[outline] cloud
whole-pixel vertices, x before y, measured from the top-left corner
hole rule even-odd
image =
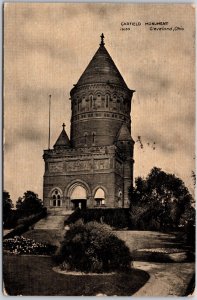
[[[23,129],[23,130],[18,129],[17,132],[17,136],[18,134],[19,141],[24,140],[27,142],[30,141],[34,141],[35,143],[44,138],[44,133],[37,129],[30,127],[26,127],[24,128]],[[29,126],[31,125],[30,123]]]
[[[143,150],[136,142],[135,149],[135,176],[146,174],[155,164],[171,172],[175,172],[191,186],[190,175],[191,171],[194,167],[193,155],[195,150],[194,140],[195,102],[195,66],[194,62],[195,56],[194,44],[195,40],[194,9],[188,4],[159,5],[155,4],[141,5],[133,4],[77,4],[55,3],[6,3],[5,7],[4,24],[4,116],[5,142],[5,186],[15,199],[28,189],[35,190],[41,197],[42,193],[42,179],[44,166],[42,158],[43,149],[47,148],[48,136],[48,95],[52,94],[51,121],[51,144],[54,144],[62,129],[61,125],[64,121],[69,134],[71,112],[70,91],[85,69],[99,46],[101,33],[104,31],[106,47],[129,87],[136,90],[132,104],[132,135],[136,141],[140,134],[144,146]],[[167,20],[171,26],[183,26],[185,31],[177,32],[152,32],[143,23],[149,21],[162,21]],[[122,21],[141,21],[142,27],[132,27],[129,32],[120,31]],[[32,178],[29,174],[36,174]],[[152,148],[155,141],[155,150]]]

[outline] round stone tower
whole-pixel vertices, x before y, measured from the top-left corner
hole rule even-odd
[[[72,116],[71,121],[71,136],[70,138],[72,147],[108,146],[109,145],[113,145],[122,124],[126,124],[130,133],[131,123],[130,115],[131,109],[131,100],[134,91],[129,89],[104,45],[104,36],[102,33],[100,46],[82,75],[79,80],[70,93],[71,99]]]
[[[134,142],[131,136],[131,101],[134,90],[129,89],[104,45],[104,37],[102,33],[100,46],[77,83],[71,91],[71,107],[72,111],[70,140],[67,135],[63,123],[63,129],[53,148],[44,151],[45,168],[44,179],[44,204],[49,210],[60,214],[65,211],[69,211],[78,207],[83,208],[106,208],[129,207],[129,195],[128,193],[133,181],[133,154]]]

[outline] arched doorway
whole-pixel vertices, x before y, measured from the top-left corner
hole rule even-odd
[[[98,188],[96,191],[94,198],[95,202],[95,206],[98,207],[106,206],[105,205],[105,193],[103,189],[102,188]]]
[[[70,198],[72,205],[73,209],[79,208],[84,209],[87,207],[87,193],[85,188],[79,185],[74,186],[74,187],[71,192]]]
[[[123,207],[122,198],[122,192],[120,189],[118,192],[118,206],[119,208]]]

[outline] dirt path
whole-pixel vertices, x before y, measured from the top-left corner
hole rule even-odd
[[[146,284],[142,288],[136,292],[133,296],[161,296],[159,297],[166,296],[184,296],[191,279],[195,271],[195,263],[161,263],[139,262],[134,262],[134,267],[148,272],[150,276],[150,278]]]

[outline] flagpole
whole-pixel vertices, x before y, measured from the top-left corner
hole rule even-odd
[[[48,149],[50,149],[50,134],[51,120],[51,95],[49,95],[49,128],[48,143]]]

